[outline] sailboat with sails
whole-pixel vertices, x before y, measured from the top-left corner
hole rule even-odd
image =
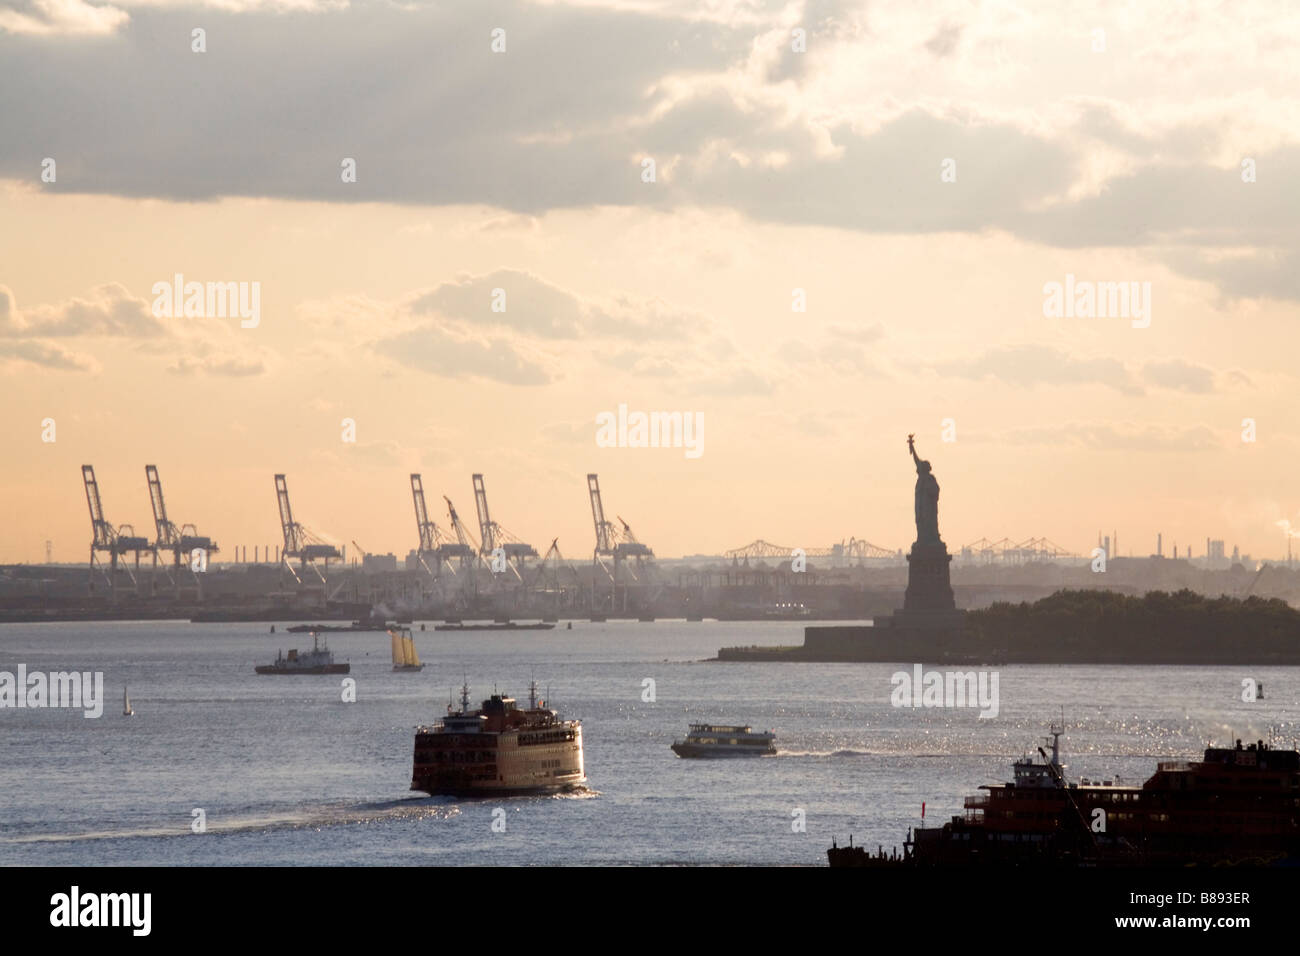
[[[124,703],[123,716],[134,716],[134,711],[131,704],[128,689],[124,684]]]
[[[424,666],[419,660],[409,628],[395,628],[388,631],[391,639],[393,671],[398,672],[419,672]]]

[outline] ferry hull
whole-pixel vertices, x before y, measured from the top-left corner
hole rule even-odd
[[[350,673],[350,664],[344,663],[314,667],[296,668],[284,668],[271,665],[255,666],[255,672],[259,674],[288,675],[306,675],[345,674]]]
[[[469,782],[462,778],[446,777],[440,778],[430,777],[413,780],[410,790],[423,792],[433,796],[452,796],[457,797],[522,796],[555,793],[578,788],[587,782],[585,776],[580,775],[570,780],[536,784],[514,784],[507,782]]]
[[[671,748],[679,757],[708,759],[745,758],[772,756],[776,754],[775,748],[768,748],[755,746],[706,746],[683,743],[672,743]]]

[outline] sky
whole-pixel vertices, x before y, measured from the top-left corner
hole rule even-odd
[[[519,538],[583,559],[594,543],[585,474],[599,472],[606,507],[662,556],[720,552],[757,539],[808,549],[855,537],[894,550],[913,540],[911,434],[938,477],[940,530],[951,549],[982,539],[1045,537],[1078,554],[1117,530],[1123,555],[1223,540],[1256,557],[1281,556],[1300,517],[1296,357],[1300,254],[1300,9],[1284,3],[871,3],[801,0],[476,0],[472,3],[0,0],[0,562],[86,559],[90,530],[79,466],[94,464],[109,521],[153,536],[144,465],[158,465],[172,521],[192,523],[226,548],[280,543],[272,475],[286,473],[296,517],[326,541],[402,555],[417,544],[408,474],[421,471],[435,520],[444,525],[443,493],[472,516],[471,473],[483,472],[494,518]],[[597,417],[619,409],[683,413],[702,423],[700,451],[598,444]],[[157,291],[183,282],[257,284],[258,318],[165,308]],[[1125,310],[1087,310],[1083,296],[1109,282],[1135,291]],[[1080,306],[1061,314],[1047,304],[1055,282]]]

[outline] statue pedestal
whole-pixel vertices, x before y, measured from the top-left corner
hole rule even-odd
[[[964,613],[956,608],[950,580],[950,563],[952,559],[941,540],[915,542],[907,558],[909,565],[909,576],[903,608],[887,618],[876,620],[876,626],[897,629],[913,629],[929,633],[946,632],[960,632],[964,627]]]
[[[955,601],[950,582],[950,563],[952,559],[941,539],[930,542],[916,542],[907,556],[909,567],[909,575],[903,611],[955,611]]]

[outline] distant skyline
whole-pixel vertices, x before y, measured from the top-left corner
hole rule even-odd
[[[280,544],[272,475],[286,473],[296,517],[333,543],[402,555],[416,544],[408,474],[421,471],[434,520],[445,525],[444,493],[472,520],[471,472],[484,473],[494,519],[543,552],[555,536],[568,558],[588,557],[594,541],[584,475],[599,472],[607,507],[662,556],[720,552],[760,539],[811,549],[854,536],[904,550],[913,540],[911,432],[940,483],[939,529],[953,552],[978,539],[1045,537],[1081,553],[1118,528],[1122,554],[1223,541],[1258,559],[1283,557],[1300,523],[1300,425],[1295,410],[1300,258],[1300,11],[1277,5],[1094,4],[904,3],[608,0],[418,3],[0,0],[0,448],[0,562],[68,561],[84,559],[91,536],[79,466],[94,464],[109,519],[154,538],[143,466],[158,465],[171,516],[232,547]],[[620,408],[700,417],[699,455],[601,440],[599,421]],[[155,313],[156,284],[257,283],[259,319]]]

